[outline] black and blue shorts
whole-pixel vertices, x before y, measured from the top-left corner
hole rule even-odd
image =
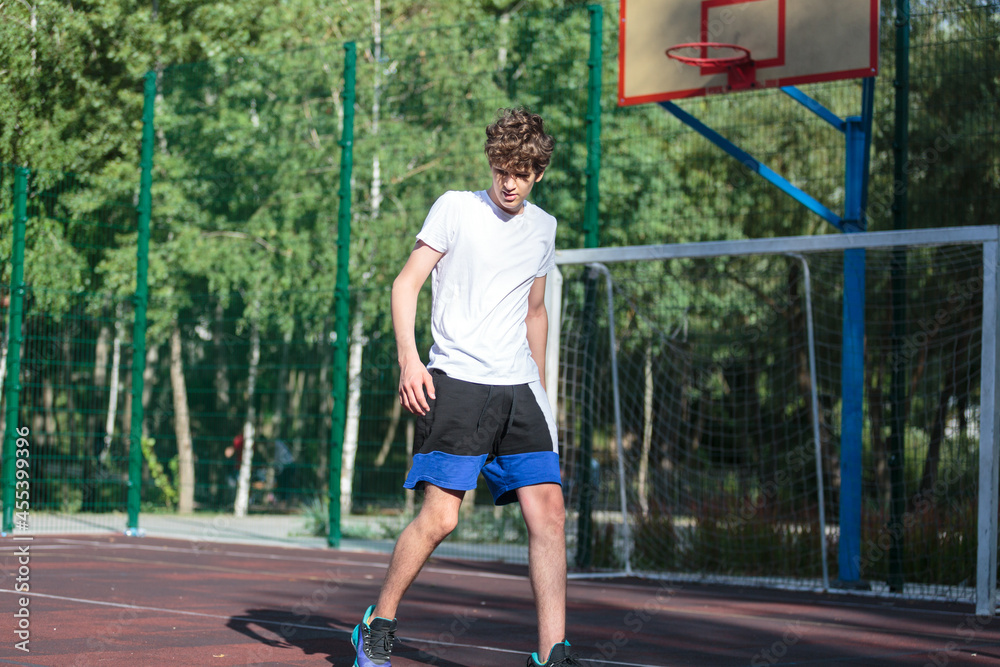
[[[521,487],[544,483],[561,483],[556,429],[549,403],[539,381],[516,385],[484,385],[451,378],[440,371],[432,370],[436,399],[428,399],[430,410],[416,419],[413,464],[404,484],[406,488],[421,488],[425,483],[451,490],[471,490],[476,488],[480,471],[484,476],[497,506],[517,502],[516,490]]]

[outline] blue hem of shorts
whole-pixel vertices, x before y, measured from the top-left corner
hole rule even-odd
[[[496,505],[503,505],[517,502],[516,490],[522,487],[545,483],[561,484],[561,479],[558,453],[551,451],[543,451],[508,455],[495,458],[483,468],[483,475],[487,482]]]
[[[510,504],[517,501],[516,490],[522,487],[545,483],[561,484],[561,480],[558,453],[551,451],[507,455],[495,458],[484,466],[486,455],[474,457],[437,452],[414,455],[411,469],[404,484],[405,488],[413,489],[424,483],[429,483],[440,488],[465,491],[477,488],[480,470],[485,478],[496,505]]]
[[[461,490],[471,490],[477,487],[479,474],[488,455],[472,456],[464,456],[435,451],[425,454],[416,454],[413,458],[413,463],[403,487],[415,489],[422,481],[444,489]]]

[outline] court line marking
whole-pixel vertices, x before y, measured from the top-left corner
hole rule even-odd
[[[250,552],[180,547],[119,542],[105,542],[64,538],[53,538],[58,542],[66,543],[68,549],[72,545],[87,545],[101,548],[132,549],[178,553],[218,555],[230,557],[243,557],[273,560],[322,563],[331,566],[342,565],[384,569],[387,564],[352,560],[333,560],[319,557],[287,556],[276,554],[258,554]],[[517,575],[445,568],[431,566],[423,568],[422,572],[480,578],[524,581],[528,575]],[[649,591],[649,585],[630,583],[612,583],[608,580],[583,580],[568,576],[574,585],[592,587],[611,586],[639,591]],[[931,609],[894,608],[895,612],[963,617],[969,616],[971,612]],[[822,602],[822,606],[866,609],[881,608],[865,601],[827,600]],[[691,585],[702,585],[702,582],[680,582],[667,587],[668,590],[680,591]],[[742,600],[758,600],[766,602],[774,602],[764,595],[754,596],[744,593],[738,597]],[[733,597],[721,592],[702,590],[698,593],[719,597]],[[277,545],[263,545],[279,549],[308,548]],[[33,545],[33,548],[53,548],[61,545]],[[206,545],[217,545],[221,543],[205,541]],[[179,540],[181,538],[154,538],[158,539]],[[816,593],[819,591],[801,591],[801,593]],[[180,540],[201,543],[196,540]],[[796,594],[800,591],[789,591]]]
[[[326,626],[315,626],[247,617],[234,617],[181,610],[176,610],[122,603],[118,603],[39,593],[27,593],[35,596],[79,603],[155,612],[164,612],[182,615],[253,622],[262,625],[280,625],[297,628],[350,634],[350,630],[343,630]],[[718,617],[760,620],[759,614],[707,611],[688,608],[663,608],[661,613],[685,616]],[[869,628],[870,632],[878,634],[903,635],[928,640],[950,638],[953,634],[940,631],[929,633],[925,631],[903,631],[887,628]],[[400,637],[401,640],[435,645],[516,653],[523,652],[504,649],[418,638],[408,638]],[[809,627],[830,629],[843,626],[844,622],[834,622],[815,620],[799,620],[798,622]],[[635,663],[614,662],[606,660],[604,664],[628,667],[653,667]],[[1000,646],[996,641],[983,638],[977,644],[983,648]],[[8,589],[0,589],[0,593],[17,593]],[[924,653],[925,649],[918,649],[914,654]],[[774,620],[779,620],[779,616],[773,615]],[[910,651],[901,655],[911,655]],[[868,658],[879,656],[862,656]]]
[[[263,626],[271,625],[325,632],[338,635],[350,636],[353,630],[349,630],[326,626],[318,626],[242,616],[229,616],[190,611],[87,599],[33,592],[23,593],[8,589],[0,589],[0,593],[6,593],[52,599],[61,601],[141,611],[172,614],[230,621],[241,621],[254,623]],[[399,640],[407,643],[433,645],[451,648],[458,648],[524,655],[526,651],[421,638],[398,636]],[[604,660],[596,664],[615,665],[622,667],[659,667],[655,665]],[[587,662],[594,663],[589,659],[581,659]]]
[[[104,543],[91,541],[59,540],[67,543],[64,549],[68,550],[75,545],[87,545],[101,548],[134,549],[175,553],[183,553],[255,558],[270,560],[320,563],[330,566],[342,565],[384,569],[388,564],[378,562],[295,556],[290,557],[274,554],[260,554],[238,551],[226,551],[192,548],[183,548],[166,546],[113,543]],[[455,569],[430,566],[421,571],[476,577],[511,580],[527,580],[527,575],[519,575]],[[34,544],[31,549],[39,551],[55,547],[60,549],[62,545],[44,545]]]

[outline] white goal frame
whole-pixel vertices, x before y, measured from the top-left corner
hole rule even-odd
[[[992,616],[996,612],[997,584],[998,505],[1000,501],[1000,413],[997,409],[997,363],[1000,358],[1000,310],[997,305],[1000,292],[997,269],[1000,264],[1000,226],[966,226],[960,227],[764,239],[563,250],[556,253],[556,265],[602,265],[626,261],[750,255],[780,255],[807,256],[811,253],[856,249],[956,245],[982,245],[983,276],[980,432],[977,523],[977,554],[975,600],[976,614]],[[546,299],[549,315],[549,340],[546,364],[546,383],[550,388],[558,386],[559,361],[558,357],[561,316],[561,278],[555,270],[548,281]],[[826,567],[824,562],[824,588],[827,588]],[[555,400],[556,391],[550,391],[550,400]],[[618,432],[617,437],[620,456],[621,436]],[[616,414],[619,409],[616,389]]]

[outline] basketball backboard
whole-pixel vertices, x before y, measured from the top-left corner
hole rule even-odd
[[[630,105],[727,92],[741,88],[760,88],[875,76],[878,68],[878,0],[620,0],[619,105]],[[678,45],[692,43],[720,43],[736,45],[751,52],[753,80],[743,85],[733,87],[726,67],[706,65],[692,66],[667,57],[666,51]],[[734,50],[702,48],[688,53],[705,57],[730,57]]]

